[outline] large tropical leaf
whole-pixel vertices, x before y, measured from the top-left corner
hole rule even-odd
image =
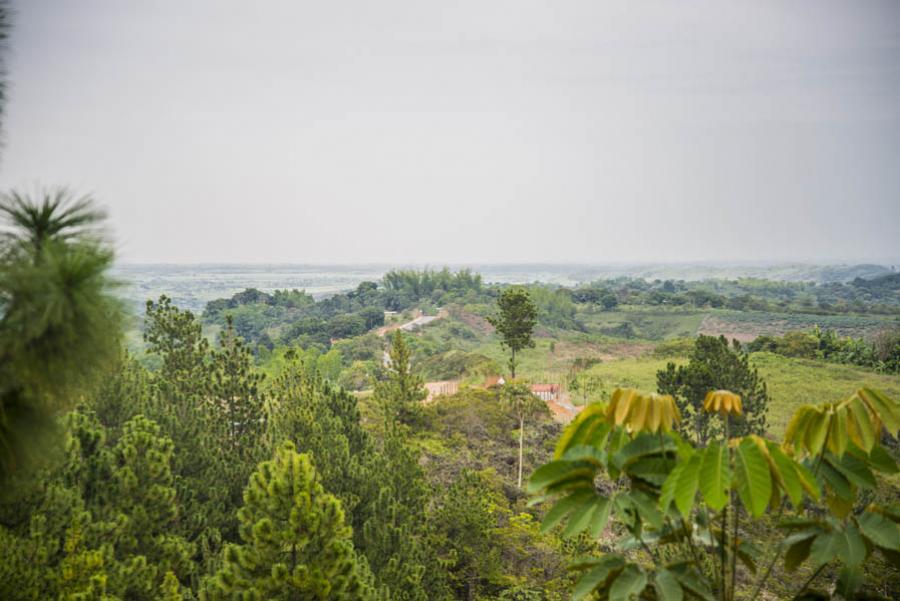
[[[677,448],[675,444],[669,437],[660,437],[656,435],[646,434],[640,434],[610,457],[610,464],[619,469],[623,469],[631,463],[648,456],[659,455],[673,451]]]
[[[586,503],[591,502],[596,496],[593,490],[579,490],[558,501],[546,514],[542,522],[541,529],[546,532],[555,526],[564,518],[576,509],[581,507]]]
[[[663,485],[660,498],[660,505],[663,512],[667,512],[669,506],[673,501],[681,514],[685,517],[689,515],[699,484],[699,475],[701,463],[701,455],[695,453],[687,459],[683,459],[675,466]]]
[[[554,458],[559,459],[572,447],[579,445],[588,445],[599,449],[604,445],[608,436],[610,429],[606,422],[606,406],[602,404],[593,404],[586,407],[565,430],[556,446]]]
[[[772,481],[768,463],[766,459],[754,441],[748,438],[742,440],[735,449],[735,483],[738,494],[747,511],[754,517],[759,517],[764,513],[772,495]]]
[[[731,483],[731,469],[726,448],[713,441],[703,452],[699,475],[699,487],[705,501],[713,510],[718,511],[724,507],[728,500],[728,493]]]
[[[802,501],[804,488],[799,471],[799,465],[784,454],[778,446],[771,442],[767,444],[768,457],[771,463],[772,472],[779,485],[786,494],[795,508],[800,508]]]
[[[601,532],[608,518],[609,512],[609,499],[594,494],[587,498],[573,509],[569,515],[567,523],[562,534],[563,538],[570,538],[580,533],[584,530],[590,528],[592,532],[598,528]]]
[[[595,467],[588,461],[577,461],[557,460],[543,465],[532,473],[527,486],[528,491],[534,493],[539,492],[552,485],[570,482],[592,484],[595,473]]]
[[[793,534],[783,541],[783,546],[787,548],[785,555],[785,567],[786,571],[791,572],[795,571],[809,556],[812,544],[816,538],[817,530],[804,530],[804,531]]]
[[[700,574],[694,565],[689,562],[682,562],[677,564],[671,564],[667,568],[678,580],[684,590],[688,591],[694,596],[706,601],[713,601],[714,599],[709,584],[704,576]]]
[[[681,585],[676,577],[671,572],[663,568],[656,571],[652,577],[652,583],[659,601],[682,601],[684,594]]]
[[[573,601],[577,601],[592,593],[597,588],[607,583],[611,576],[615,576],[618,572],[625,565],[625,561],[622,557],[615,555],[607,555],[602,558],[599,563],[582,577],[578,582],[574,588],[572,597]]]
[[[867,548],[864,540],[856,526],[851,523],[846,526],[842,531],[836,533],[838,548],[838,555],[844,564],[854,567],[859,566],[865,559],[867,555]]]
[[[610,587],[608,597],[609,601],[630,601],[637,598],[647,585],[648,581],[646,573],[639,567],[633,564],[628,564],[615,579]]]
[[[882,515],[871,511],[868,511],[856,518],[857,523],[862,534],[875,545],[884,549],[895,551],[900,551],[900,525]]]

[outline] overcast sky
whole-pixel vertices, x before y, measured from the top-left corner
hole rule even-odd
[[[190,262],[574,262],[897,259],[900,255],[900,1],[570,1],[223,1],[19,0],[8,60],[10,87],[0,171],[1,188],[63,184],[94,195],[109,211],[120,257],[129,261]]]

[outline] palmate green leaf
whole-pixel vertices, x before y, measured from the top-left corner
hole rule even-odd
[[[628,564],[622,571],[613,582],[610,588],[608,597],[609,601],[630,601],[637,598],[647,585],[648,581],[646,573],[639,567],[633,564]]]
[[[532,473],[527,486],[529,492],[536,493],[551,485],[564,481],[585,479],[592,483],[595,471],[591,463],[580,461],[575,462],[563,460],[557,460],[543,465]]]
[[[857,391],[857,396],[861,398],[879,416],[887,430],[896,438],[900,428],[900,404],[885,395],[879,391],[868,388],[864,388]]]
[[[842,531],[835,533],[837,539],[838,549],[838,555],[844,564],[853,567],[860,565],[865,560],[867,553],[867,548],[862,536],[857,528],[849,523],[846,528]]]
[[[786,456],[776,444],[769,442],[767,445],[769,456],[776,466],[774,471],[776,479],[781,487],[788,496],[794,508],[800,508],[802,502],[804,487],[798,469],[802,466]],[[814,481],[810,473],[810,480]]]
[[[785,539],[784,544],[787,548],[785,555],[784,563],[786,571],[791,572],[795,571],[809,556],[811,547],[817,532],[809,530],[794,534]]]
[[[828,448],[837,456],[842,456],[846,450],[848,442],[848,437],[847,416],[846,409],[842,408],[835,412],[830,423],[829,431],[827,439],[828,443]]]
[[[852,501],[855,495],[854,488],[846,477],[832,465],[831,461],[826,457],[819,466],[819,472],[826,484],[835,495],[840,499],[847,502]]]
[[[738,494],[747,511],[754,517],[760,517],[765,511],[771,497],[772,489],[772,481],[768,463],[762,453],[753,440],[745,439],[735,448],[735,481]]]
[[[660,568],[652,575],[652,583],[659,601],[682,601],[684,596],[682,587],[677,578],[668,569]]]
[[[877,513],[867,511],[856,518],[857,523],[860,531],[865,537],[875,545],[881,548],[894,551],[900,551],[900,526],[896,523]]]
[[[877,439],[869,413],[864,404],[859,398],[852,398],[847,405],[848,417],[848,436],[861,448],[868,452],[872,449]]]
[[[699,485],[699,475],[701,463],[701,454],[693,454],[687,459],[681,459],[664,483],[661,491],[660,504],[663,512],[667,512],[670,504],[674,501],[677,508],[683,517],[687,517],[692,507]]]
[[[866,464],[858,458],[850,454],[846,454],[838,458],[828,458],[831,465],[838,471],[846,477],[848,481],[861,488],[866,489],[872,489],[877,486],[877,482],[873,474]]]
[[[811,471],[803,464],[795,461],[794,465],[802,487],[803,487],[807,494],[815,500],[819,500],[822,493],[819,483]]]
[[[836,557],[841,546],[838,533],[832,532],[826,532],[817,536],[812,542],[809,552],[809,559],[813,568],[817,568],[824,564],[829,562]]]
[[[608,521],[612,504],[608,498],[598,497],[596,504],[596,508],[591,518],[589,526],[590,536],[594,539],[599,538],[606,526]]]
[[[573,601],[578,601],[591,593],[598,587],[603,585],[625,565],[625,561],[622,557],[615,555],[608,555],[603,557],[599,563],[591,570],[582,576],[574,588],[572,596]]]
[[[853,599],[855,594],[861,586],[864,579],[862,571],[858,566],[843,565],[840,570],[836,588],[836,592],[844,599]]]
[[[867,463],[875,470],[886,474],[896,474],[899,470],[896,462],[893,458],[881,445],[875,445],[866,459]]]
[[[609,503],[608,499],[599,496],[595,494],[587,498],[579,505],[575,507],[569,515],[567,523],[563,531],[562,536],[565,540],[578,534],[592,525],[596,512],[604,512],[608,515],[609,511],[608,507]]]
[[[823,446],[829,430],[831,419],[831,415],[826,412],[816,413],[816,414],[810,418],[806,426],[806,431],[804,439],[805,446],[811,455],[819,454]]]
[[[690,513],[699,485],[699,474],[701,462],[701,458],[698,454],[694,454],[687,462],[675,486],[675,491],[674,500],[676,505],[682,516],[687,517]]]
[[[547,532],[555,526],[567,515],[586,502],[591,500],[597,496],[593,490],[578,490],[557,502],[546,514],[542,522],[541,527],[541,532]]]
[[[818,410],[814,407],[810,405],[805,405],[798,408],[789,422],[785,432],[785,441],[797,448],[804,446],[805,442],[805,435],[810,421],[816,418],[818,414]]]
[[[564,454],[561,460],[574,462],[579,461],[585,461],[594,465],[597,469],[601,469],[605,468],[607,457],[606,452],[602,449],[597,448],[593,446],[579,444],[568,448]]]
[[[724,507],[728,500],[728,492],[731,481],[731,470],[728,459],[727,449],[716,442],[712,442],[703,453],[699,476],[699,487],[705,501],[713,510],[718,511]]]
[[[694,596],[706,601],[714,601],[713,595],[706,579],[697,570],[690,562],[683,562],[669,565],[667,569],[678,579],[684,590],[688,591]]]
[[[617,520],[630,529],[636,525],[637,509],[633,500],[628,493],[618,493],[613,499],[613,508],[615,509]]]
[[[638,490],[628,493],[630,498],[638,512],[641,519],[655,528],[659,528],[662,526],[664,517],[657,505],[657,501],[645,493]]]
[[[654,486],[662,486],[671,471],[671,469],[675,462],[672,458],[657,456],[651,456],[639,459],[628,466],[625,470],[626,474],[630,477],[642,480]]]
[[[655,455],[676,450],[676,445],[670,438],[666,437],[660,438],[659,436],[644,433],[639,435],[610,457],[610,463],[617,468],[621,470],[631,463],[643,457]]]
[[[556,446],[554,458],[559,459],[572,447],[579,445],[588,445],[597,448],[603,448],[611,428],[606,424],[605,411],[606,407],[602,404],[594,404],[586,407],[565,430]]]

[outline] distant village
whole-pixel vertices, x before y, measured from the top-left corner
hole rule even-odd
[[[568,423],[581,411],[582,407],[573,405],[569,394],[560,384],[552,383],[533,383],[530,387],[533,394],[544,401],[555,420],[561,423]],[[418,308],[414,314],[414,318],[406,322],[399,322],[383,326],[376,331],[379,336],[384,337],[389,333],[398,329],[407,332],[412,332],[436,320],[444,318],[449,314],[445,308],[439,308],[436,315],[426,315]],[[426,382],[424,386],[427,391],[427,396],[423,402],[430,403],[442,396],[451,396],[459,392],[461,384],[459,380],[445,380],[441,381]],[[479,388],[490,390],[495,390],[504,385],[506,381],[501,375],[488,376]],[[389,366],[390,360],[388,352],[384,350],[383,361],[385,366]],[[385,311],[385,319],[396,317],[397,313],[392,311]]]

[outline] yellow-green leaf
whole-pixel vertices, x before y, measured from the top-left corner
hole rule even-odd
[[[727,502],[731,479],[731,471],[728,459],[727,449],[716,442],[712,442],[703,452],[699,480],[699,487],[705,501],[715,511],[721,510]]]
[[[772,490],[772,482],[768,463],[760,450],[754,441],[750,439],[743,439],[735,450],[736,459],[735,472],[736,487],[740,498],[749,513],[755,517],[759,517],[764,513],[769,502]]]
[[[796,463],[785,455],[778,446],[773,443],[768,443],[769,456],[775,464],[775,475],[778,482],[781,487],[788,496],[792,504],[795,508],[799,508],[801,504],[803,495],[803,487]]]

